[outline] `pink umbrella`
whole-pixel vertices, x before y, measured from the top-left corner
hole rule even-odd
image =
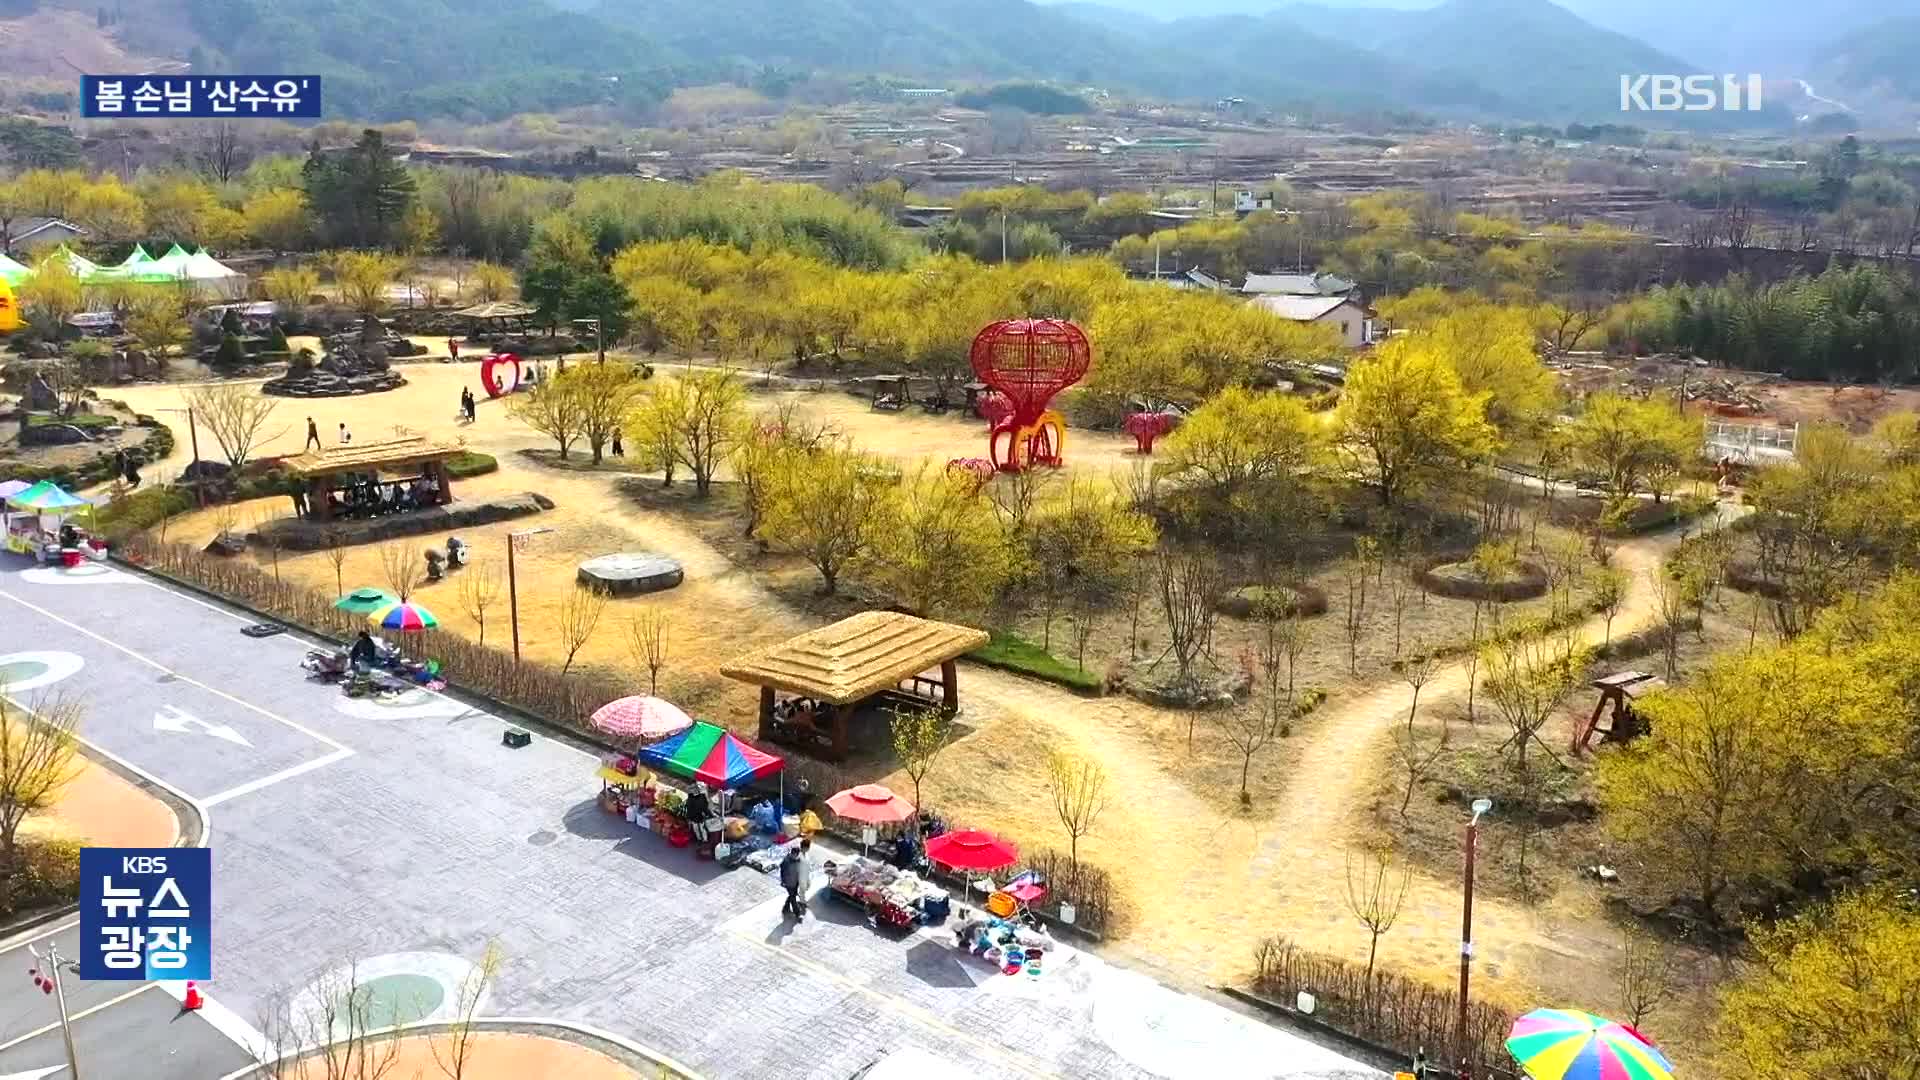
[[[974,871],[990,871],[1011,865],[1018,859],[1017,850],[1013,844],[977,830],[960,830],[940,835],[927,841],[925,851],[930,861],[961,870]]]
[[[662,699],[649,696],[629,696],[606,704],[591,715],[591,723],[597,729],[613,737],[645,742],[667,737],[690,728],[694,721],[676,706]]]
[[[837,793],[826,800],[827,806],[840,817],[869,824],[890,824],[908,820],[916,813],[913,804],[884,786],[875,784],[868,784],[854,787]]]

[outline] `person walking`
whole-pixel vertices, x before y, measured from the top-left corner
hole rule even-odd
[[[306,442],[304,448],[321,449],[321,442],[315,420],[310,415],[306,421]]]
[[[459,358],[459,352],[457,340],[450,336],[447,341],[447,347],[449,355],[451,361],[457,362]]]
[[[342,446],[346,446],[351,444],[351,434],[346,423],[340,422],[338,430],[338,443]]]
[[[788,849],[780,865],[779,872],[780,882],[786,894],[782,909],[783,916],[789,916],[797,920],[804,917],[805,905],[800,896],[803,857],[797,844]]]
[[[611,454],[616,457],[624,457],[624,449],[622,441],[622,435],[617,427],[612,433],[611,450]]]

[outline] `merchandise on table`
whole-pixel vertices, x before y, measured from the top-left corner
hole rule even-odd
[[[946,892],[909,871],[903,871],[875,859],[859,857],[842,864],[829,864],[829,888],[834,894],[863,907],[877,920],[899,927],[916,925],[932,917],[943,918],[948,908],[948,900]]]

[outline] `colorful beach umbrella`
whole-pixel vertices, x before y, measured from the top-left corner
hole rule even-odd
[[[51,481],[41,481],[7,498],[7,504],[14,509],[50,513],[91,505],[86,499],[70,494]]]
[[[18,480],[0,482],[0,501],[6,500],[32,487],[33,482]]]
[[[334,604],[335,608],[354,614],[367,614],[385,609],[399,602],[399,598],[381,589],[370,587],[364,587],[355,590],[339,598]]]
[[[1507,1049],[1533,1080],[1672,1080],[1672,1067],[1664,1055],[1620,1024],[1580,1010],[1537,1009],[1517,1019],[1506,1042]]]
[[[932,862],[966,871],[990,871],[1009,866],[1018,859],[1017,848],[1012,843],[978,830],[955,830],[929,839],[925,846],[926,857]]]
[[[736,788],[756,778],[773,775],[784,767],[783,760],[744,743],[720,727],[704,721],[696,721],[685,731],[639,751],[638,756],[643,763],[657,770],[687,779],[698,780],[719,788]]]
[[[371,613],[370,620],[383,629],[406,633],[416,633],[438,626],[437,618],[423,606],[409,602],[395,602]]]
[[[595,728],[617,738],[641,741],[650,741],[667,737],[688,729],[695,722],[686,713],[670,702],[652,696],[628,696],[604,705],[592,714],[590,721]]]

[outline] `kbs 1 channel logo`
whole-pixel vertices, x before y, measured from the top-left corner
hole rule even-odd
[[[1687,75],[1621,74],[1619,78],[1620,108],[1622,112],[1665,112],[1742,111],[1757,112],[1763,110],[1763,78],[1760,74],[1736,75]]]
[[[91,119],[164,118],[283,119],[317,119],[321,117],[321,77],[312,75],[207,75],[83,75],[81,82],[81,116]]]
[[[81,936],[79,946],[80,977],[84,980],[211,980],[211,856],[207,848],[83,848],[81,852]]]

